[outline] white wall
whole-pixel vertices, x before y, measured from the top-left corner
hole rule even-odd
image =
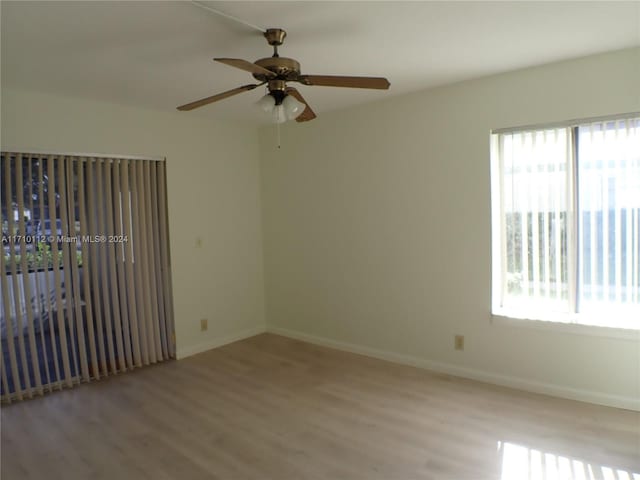
[[[275,131],[263,128],[259,139],[243,125],[213,122],[184,113],[166,113],[60,96],[2,89],[0,142],[4,148],[167,156],[172,262],[178,352],[183,356],[264,329],[262,250],[264,246],[268,323],[276,331],[450,372],[598,402],[638,408],[640,395],[640,342],[490,324],[490,252],[489,129],[640,110],[640,49],[505,74],[397,98],[360,108],[325,114],[308,124],[289,124],[284,126],[281,151],[274,148]],[[454,333],[466,335],[465,352],[455,352],[452,346]],[[262,161],[262,216],[264,243],[261,237],[259,156]],[[199,332],[199,318],[209,318],[209,332]],[[202,250],[194,247],[198,236],[204,240]]]
[[[86,100],[6,89],[2,87],[1,142],[3,148],[32,149],[48,151],[97,153],[166,157],[173,285],[178,356],[183,356],[203,350],[232,339],[264,330],[264,300],[259,181],[259,158],[257,136],[254,131],[232,123],[216,123],[184,112],[166,113]],[[200,318],[209,319],[209,331],[200,333]],[[202,248],[196,248],[196,238],[202,238]]]
[[[270,127],[261,131],[263,217],[268,328],[298,337],[467,376],[558,395],[640,409],[640,341],[492,324],[490,314],[491,295],[489,131],[494,128],[549,122],[640,110],[640,48],[509,73],[391,99],[359,108],[322,115],[309,124],[286,124],[280,151],[274,147],[275,133]],[[466,344],[464,352],[453,350],[453,334],[465,334]]]

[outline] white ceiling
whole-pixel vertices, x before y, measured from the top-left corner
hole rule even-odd
[[[282,27],[289,33],[280,53],[301,62],[303,73],[386,76],[392,84],[389,91],[298,86],[317,113],[435,86],[520,68],[640,45],[640,2],[270,2],[209,2],[201,2],[262,27]],[[23,2],[1,1],[1,85],[92,98],[164,110],[254,81],[249,73],[213,62],[212,57],[232,57],[253,60],[271,55],[271,49],[258,31],[211,13],[188,2],[127,1]],[[261,119],[252,105],[263,93],[257,89],[182,115],[205,115],[215,118],[254,121]]]

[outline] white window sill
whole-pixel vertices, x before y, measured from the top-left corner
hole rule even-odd
[[[560,333],[575,334],[640,342],[640,330],[634,329],[616,328],[575,323],[575,320],[569,316],[564,317],[560,314],[555,317],[542,318],[542,316],[531,317],[518,314],[519,313],[504,311],[498,311],[495,313],[491,314],[490,320],[492,325],[552,331]]]

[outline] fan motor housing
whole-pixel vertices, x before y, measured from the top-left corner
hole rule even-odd
[[[254,63],[262,67],[275,73],[278,79],[290,81],[297,79],[300,74],[300,63],[293,59],[284,57],[266,57],[268,58],[263,58],[256,61]],[[258,73],[253,75],[256,79],[263,82],[269,80],[268,76]]]

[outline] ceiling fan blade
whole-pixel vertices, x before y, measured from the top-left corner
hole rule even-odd
[[[230,97],[246,91],[249,91],[263,84],[248,84],[231,90],[208,97],[177,107],[178,110],[183,111],[187,111]]]
[[[240,59],[224,58],[214,58],[214,62],[215,61],[231,66],[250,72],[256,74],[261,74],[266,76],[270,78],[276,76],[275,73],[260,66],[245,60]]]
[[[300,75],[297,80],[305,85],[322,86],[347,87],[352,88],[383,89],[388,89],[390,85],[389,81],[385,78],[379,77],[338,76],[316,75]]]
[[[313,120],[316,116],[315,112],[311,109],[307,102],[303,97],[298,90],[292,87],[287,87],[286,92],[291,95],[306,106],[305,110],[296,118],[296,122],[303,122]]]

